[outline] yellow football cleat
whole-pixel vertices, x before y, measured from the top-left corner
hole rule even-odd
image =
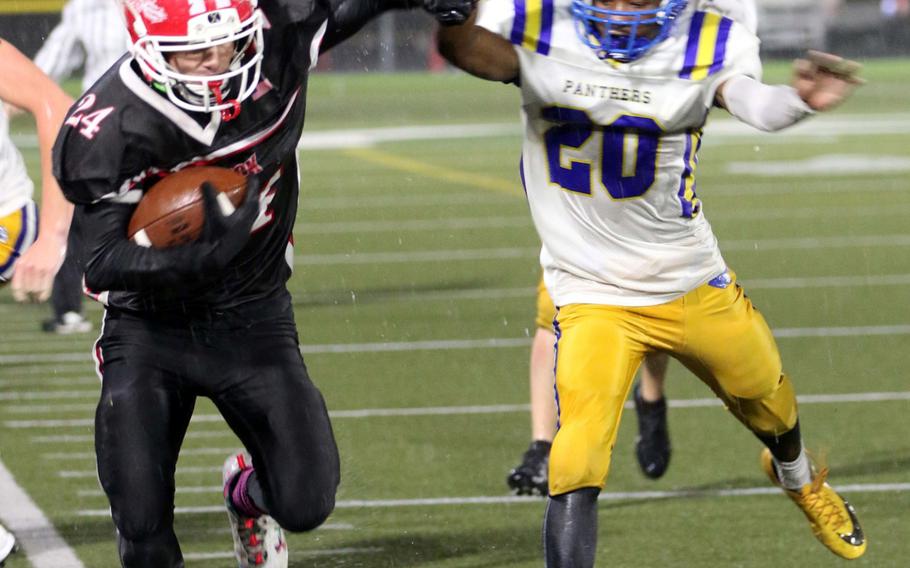
[[[774,466],[771,452],[766,447],[761,454],[762,468],[774,484],[781,488],[801,509],[809,521],[811,528],[817,539],[836,555],[846,559],[854,559],[863,555],[866,549],[867,543],[853,507],[825,482],[829,468],[824,468],[814,476],[813,481],[797,491],[782,487]]]

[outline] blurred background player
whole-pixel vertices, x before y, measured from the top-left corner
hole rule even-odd
[[[73,208],[64,198],[51,172],[51,147],[65,113],[72,101],[26,57],[8,42],[0,39],[0,100],[30,112],[36,119],[42,174],[42,201],[40,228],[36,205],[32,199],[33,184],[27,173],[22,157],[11,141],[6,114],[0,111],[0,287],[12,279],[12,292],[16,301],[45,301],[50,294],[53,280],[65,253],[67,235]],[[0,565],[15,549],[15,538],[0,525]]]
[[[54,276],[59,268],[66,249],[66,240],[72,214],[72,205],[65,200],[51,172],[51,148],[71,99],[26,57],[8,42],[0,39],[0,100],[32,113],[36,121],[42,174],[41,211],[39,220],[36,206],[32,198],[34,186],[28,175],[21,155],[11,142],[6,114],[0,112],[0,283],[12,282],[12,292],[17,301],[45,301],[49,297]]]
[[[126,53],[128,46],[128,37],[117,0],[69,0],[63,8],[60,22],[52,31],[34,59],[35,64],[55,81],[59,82],[73,76],[78,70],[82,72],[82,92],[86,91],[110,66]],[[82,263],[78,255],[81,239],[76,225],[71,232],[67,256],[55,279],[51,299],[52,317],[42,323],[42,329],[47,332],[65,334],[89,332],[92,324],[83,316]]]
[[[556,337],[553,331],[555,308],[541,278],[538,284],[536,331],[532,342],[529,371],[532,440],[519,465],[512,469],[507,478],[508,486],[518,495],[547,494],[549,452],[556,429],[556,413],[554,393],[553,353]],[[646,356],[640,369],[639,381],[633,386],[633,398],[638,424],[638,434],[635,445],[635,454],[642,473],[653,480],[662,477],[669,465],[671,449],[667,419],[667,405],[663,390],[670,358],[664,353],[653,353]],[[703,0],[697,3],[698,9],[717,12],[743,25],[753,33],[757,33],[757,8],[754,0]]]

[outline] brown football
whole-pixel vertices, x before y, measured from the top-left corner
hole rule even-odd
[[[233,207],[239,206],[246,194],[246,178],[232,169],[206,166],[187,168],[166,176],[151,187],[144,195],[133,213],[128,228],[128,238],[144,247],[166,248],[195,241],[201,233],[204,221],[204,207],[201,186],[204,182],[209,182],[220,192],[226,195]],[[218,200],[223,212],[230,209],[225,202]]]

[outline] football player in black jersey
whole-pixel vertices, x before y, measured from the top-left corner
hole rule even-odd
[[[286,280],[291,276],[291,241],[299,188],[296,148],[303,127],[307,78],[319,53],[342,41],[383,10],[421,6],[443,23],[464,21],[472,0],[269,0],[257,5],[257,0],[125,0],[125,14],[133,47],[71,109],[55,147],[54,171],[85,232],[85,286],[106,308],[102,333],[93,350],[103,387],[96,413],[96,450],[99,478],[110,502],[123,567],[165,568],[185,565],[173,528],[175,462],[198,395],[210,398],[249,452],[230,457],[225,465],[225,494],[239,566],[287,566],[287,550],[281,530],[304,531],[320,526],[333,509],[339,477],[339,459],[324,400],[309,378],[302,359]],[[198,165],[229,167],[249,177],[247,198],[231,215],[221,212],[211,187],[204,186],[206,217],[202,237],[193,243],[166,249],[145,248],[127,239],[127,223],[144,192],[164,175]]]

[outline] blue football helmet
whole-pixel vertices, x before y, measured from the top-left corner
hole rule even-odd
[[[599,58],[627,62],[640,57],[669,36],[676,20],[688,4],[687,0],[662,0],[657,8],[645,10],[621,11],[602,8],[593,5],[591,0],[573,0],[571,10],[576,23],[576,30],[581,41],[593,49]]]

